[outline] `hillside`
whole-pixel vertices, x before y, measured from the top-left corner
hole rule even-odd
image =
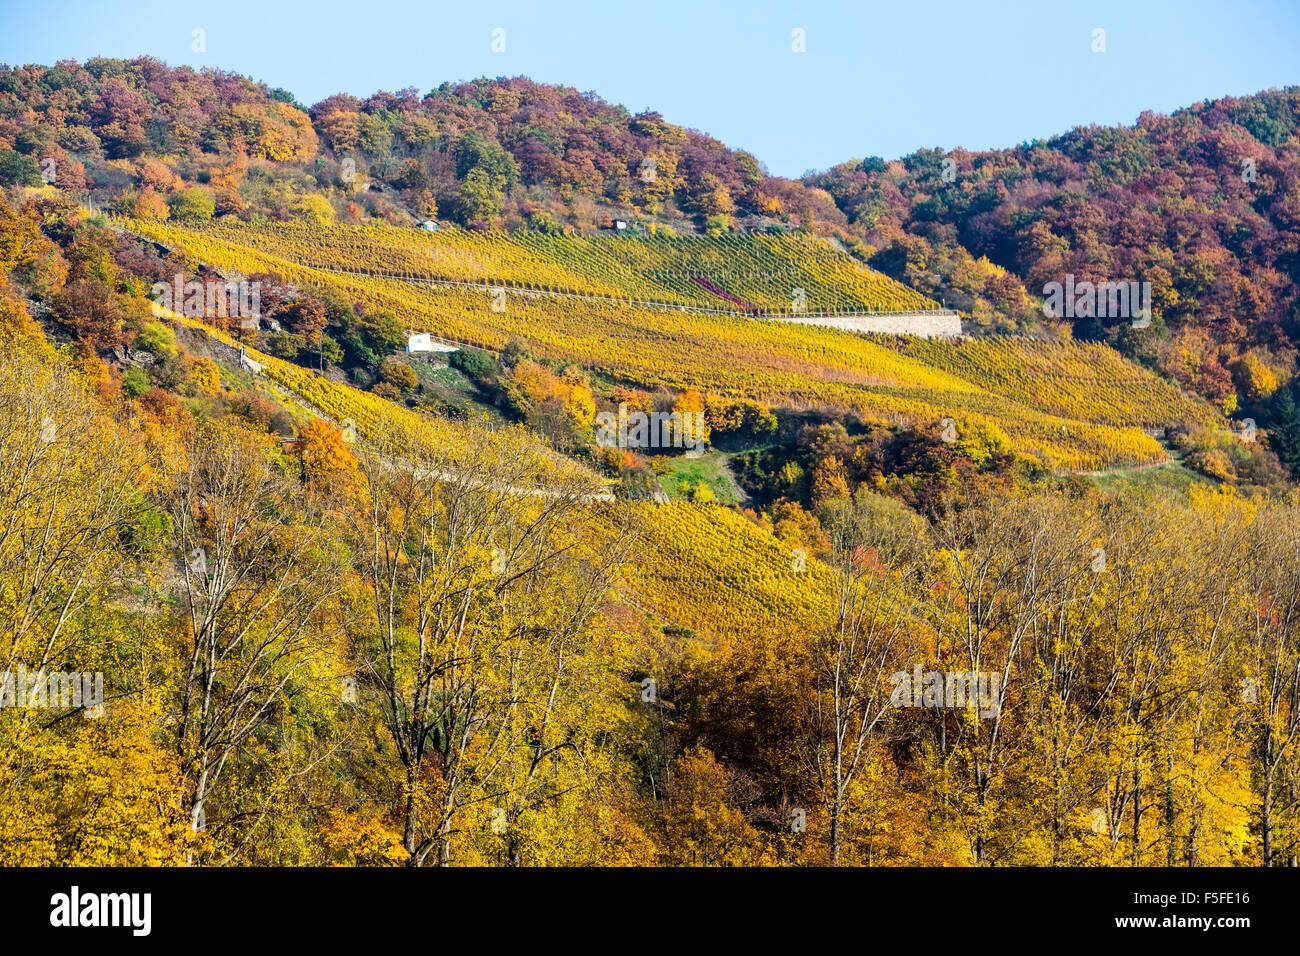
[[[939,309],[937,304],[812,236],[780,233],[709,237],[683,237],[637,233],[627,236],[561,236],[525,231],[515,233],[483,232],[445,227],[433,233],[378,225],[364,228],[323,224],[249,224],[220,222],[185,227],[199,236],[265,250],[296,264],[326,269],[346,269],[382,276],[504,286],[519,289],[610,297],[633,303],[688,306],[695,309],[744,313],[793,313],[796,298],[805,312],[879,312]]]
[[[1077,281],[1150,281],[1154,336],[1124,334],[1122,320],[1082,317],[1072,323],[1075,336],[1119,343],[1131,356],[1147,355],[1186,386],[1219,401],[1241,384],[1229,368],[1233,358],[1252,349],[1264,350],[1277,369],[1292,373],[1300,319],[1300,87],[1204,102],[1164,115],[1144,113],[1132,127],[1086,127],[1011,148],[976,152],[921,150],[890,163],[875,157],[847,162],[803,180],[830,193],[854,229],[876,250],[869,261],[903,281],[970,314],[975,326],[1022,330],[1044,320],[1038,309],[1045,284],[1073,273]]]
[[[970,160],[941,190],[913,158],[849,164],[801,184],[766,176],[755,159],[705,136],[565,88],[506,78],[300,106],[292,95],[226,72],[177,69],[146,58],[0,69],[0,671],[25,675],[0,687],[0,866],[1272,866],[1300,860],[1300,501],[1285,465],[1300,464],[1300,413],[1287,323],[1261,339],[1269,311],[1294,307],[1291,92],[1104,131]],[[1150,327],[1046,321],[1028,287],[1061,269],[1167,271]],[[1207,129],[1244,143],[1228,124],[1272,144],[1256,165],[1267,202],[1203,179]],[[922,320],[957,302],[973,335],[879,335],[811,322],[891,314]],[[1149,160],[1143,150],[1182,136],[1201,145]],[[98,676],[103,692],[59,696],[81,674]],[[1143,176],[1168,190],[1142,206]],[[1010,168],[1038,162],[1034,182]]]
[[[0,179],[84,200],[119,213],[186,249],[191,261],[240,275],[267,274],[330,290],[316,365],[337,348],[334,364],[375,384],[383,358],[399,347],[397,327],[367,333],[346,327],[351,301],[369,300],[398,326],[500,352],[513,340],[531,343],[539,358],[594,373],[606,401],[616,388],[710,394],[803,413],[852,414],[934,431],[948,418],[982,436],[977,461],[999,448],[1048,471],[1084,471],[1162,461],[1168,453],[1140,429],[1162,430],[1203,470],[1218,477],[1271,481],[1269,467],[1225,437],[1225,419],[1131,366],[1114,371],[1134,389],[1098,384],[1109,395],[1071,394],[1074,379],[1097,381],[1114,363],[1107,350],[1076,352],[1101,364],[1090,371],[1045,368],[1036,383],[975,369],[954,383],[948,357],[935,358],[948,379],[890,347],[824,331],[796,332],[726,316],[863,313],[959,306],[966,332],[1049,325],[1048,337],[1090,336],[1089,329],[1044,322],[1021,260],[967,238],[908,266],[901,243],[929,249],[921,226],[948,207],[972,218],[1009,188],[1013,151],[989,156],[939,192],[926,176],[944,169],[921,154],[891,165],[868,160],[798,184],[765,176],[753,158],[648,113],[635,116],[592,95],[515,78],[442,86],[423,97],[411,89],[361,100],[340,94],[304,110],[290,94],[221,71],[192,71],[141,58],[0,69]],[[1121,353],[1216,405],[1229,418],[1251,417],[1266,435],[1300,433],[1300,417],[1273,408],[1293,387],[1292,353],[1283,341],[1243,351],[1204,332],[1178,332],[1169,306],[1189,270],[1155,291],[1152,328],[1111,337]],[[1260,95],[1260,122],[1244,104],[1229,111],[1276,146],[1252,188],[1275,193],[1292,155],[1291,98]],[[1082,157],[1077,168],[1033,189],[1108,189],[1111,161]],[[492,312],[483,290],[340,276],[341,270],[509,289],[512,308]],[[279,356],[309,363],[307,343],[317,323],[298,313],[277,341]],[[489,399],[517,419],[537,402],[494,392]],[[662,305],[719,310],[718,317],[669,315]],[[1290,468],[1300,467],[1300,440],[1277,445]],[[1219,113],[1178,115],[1196,134]],[[1259,207],[1284,228],[1286,199]],[[620,216],[630,224],[624,235],[596,234]],[[429,215],[443,223],[437,234],[413,228]],[[567,448],[575,438],[568,426],[549,430]],[[1142,247],[1164,263],[1158,236]]]
[[[540,250],[559,232],[595,233],[621,219],[641,233],[733,236],[757,244],[753,231],[796,229],[834,237],[857,259],[901,281],[911,302],[934,301],[963,312],[966,331],[1066,332],[1110,345],[1229,412],[1300,434],[1300,419],[1275,407],[1281,382],[1293,405],[1300,276],[1300,95],[1294,88],[1198,104],[1165,116],[1145,113],[1134,126],[1080,129],[1013,148],[982,152],[921,150],[896,161],[854,160],[796,182],[766,175],[757,158],[648,112],[635,115],[592,94],[517,78],[443,84],[423,95],[414,89],[359,98],[343,93],[306,108],[289,93],[221,70],[192,71],[144,58],[62,61],[54,66],[0,67],[0,185],[42,183],[124,215],[155,220],[266,223],[382,222],[407,228],[430,217],[479,229],[525,230],[521,245]],[[770,270],[759,257],[717,283],[678,260],[641,264],[660,299],[716,299],[739,309],[779,307],[800,287],[831,308],[864,304],[862,294],[800,285],[792,273],[774,290],[754,288],[746,276]],[[1150,283],[1152,324],[1141,332],[1114,318],[1046,319],[1041,309],[1046,285],[1069,276],[1081,281]],[[555,284],[626,285],[628,277],[603,238],[565,244]],[[1300,449],[1285,462],[1300,469]]]
[[[659,505],[522,494],[504,480],[520,468],[508,449],[475,449],[479,434],[437,425],[266,359],[267,376],[204,356],[203,337],[178,336],[157,382],[185,368],[184,377],[144,390],[82,355],[51,348],[7,291],[0,377],[0,510],[9,528],[38,531],[48,551],[0,540],[0,581],[25,599],[0,609],[13,640],[5,666],[102,673],[102,703],[0,708],[1,859],[14,865],[135,866],[1028,865],[1258,864],[1272,785],[1262,782],[1257,705],[1237,689],[1260,674],[1270,701],[1295,686],[1277,616],[1260,619],[1261,603],[1294,600],[1295,505],[1194,488],[1186,497],[1021,490],[967,498],[927,519],[867,489],[822,504],[817,518],[787,506],[768,519],[701,502]],[[915,668],[1011,674],[984,720],[965,707],[885,706],[892,677]],[[342,412],[410,420],[404,435],[363,428],[356,441],[304,418],[289,452],[275,434],[275,385]],[[833,790],[835,707],[853,693],[878,703],[860,732],[862,761],[843,794]],[[1186,705],[1161,708],[1136,729],[1129,718],[1157,692]],[[863,617],[845,640],[836,607],[857,600]],[[1136,817],[1126,803],[1150,797],[1175,812]],[[1098,827],[1099,791],[1120,794]],[[826,678],[850,660],[850,689]],[[68,835],[67,820],[96,832],[94,841]],[[1295,815],[1276,810],[1283,839]],[[1250,636],[1279,657],[1254,656]],[[1071,745],[1054,751],[1052,729]]]
[[[727,316],[640,307],[625,300],[558,299],[528,291],[520,276],[561,281],[552,260],[528,259],[526,271],[514,255],[517,243],[460,242],[458,234],[388,243],[382,230],[373,239],[391,275],[420,277],[435,253],[442,256],[432,268],[445,269],[447,250],[463,250],[466,279],[511,276],[517,284],[497,300],[490,290],[348,275],[330,270],[368,263],[367,230],[322,230],[319,244],[304,230],[230,227],[198,230],[135,221],[131,228],[231,275],[272,274],[334,290],[339,299],[391,312],[402,326],[499,352],[512,338],[526,341],[535,354],[562,365],[572,363],[611,382],[648,390],[693,391],[755,401],[789,411],[795,408],[848,411],[876,421],[900,421],[938,431],[940,419],[951,416],[972,440],[1031,458],[1049,469],[1083,470],[1113,464],[1135,465],[1163,459],[1166,453],[1140,429],[1214,425],[1221,417],[1103,347],[1061,346],[1023,342],[991,361],[1006,364],[1018,349],[1060,357],[1042,362],[1053,367],[1036,389],[1018,385],[1011,396],[1003,379],[978,363],[956,373],[939,369],[953,355],[975,355],[977,350],[939,344],[914,352],[844,332]],[[829,256],[797,258],[817,289],[835,284],[835,273],[822,269]],[[723,258],[718,275],[740,272],[744,261],[727,243],[712,247]],[[586,289],[603,295],[627,290],[629,283],[609,280]],[[774,300],[778,279],[757,281]],[[616,239],[619,249],[636,249],[642,241]],[[575,250],[554,257],[562,261],[582,254],[584,241]],[[571,240],[550,240],[548,251]],[[1000,352],[984,349],[986,360]]]

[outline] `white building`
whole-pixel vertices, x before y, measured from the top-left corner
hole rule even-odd
[[[425,352],[444,353],[459,351],[457,347],[447,345],[434,341],[429,333],[410,333],[408,337],[408,344],[406,348],[407,353]]]

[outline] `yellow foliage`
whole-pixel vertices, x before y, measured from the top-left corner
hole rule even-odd
[[[335,217],[334,209],[326,198],[318,194],[310,194],[302,197],[293,204],[291,211],[295,218],[306,220],[322,225],[327,225],[333,222]]]
[[[205,357],[197,357],[192,360],[189,373],[189,377],[198,394],[209,396],[215,395],[219,391],[221,382],[219,369],[214,361]]]
[[[78,716],[74,723],[42,728],[21,713],[0,711],[0,736],[12,750],[0,765],[0,848],[0,866],[158,866],[184,863],[187,829],[180,807],[179,773],[173,758],[152,743],[153,722],[138,710],[126,710],[98,720]]]

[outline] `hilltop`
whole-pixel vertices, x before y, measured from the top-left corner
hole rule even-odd
[[[1151,353],[1186,385],[1219,400],[1232,390],[1235,380],[1214,347],[1230,345],[1235,353],[1262,347],[1290,371],[1300,326],[1300,86],[1205,102],[1166,115],[1144,112],[1132,127],[1083,127],[1007,149],[981,151],[924,149],[890,163],[877,157],[851,161],[803,179],[804,184],[828,191],[853,228],[876,250],[871,263],[918,289],[970,313],[976,325],[1021,330],[1039,323],[1043,285],[1071,272],[1080,281],[1151,281],[1155,329],[1169,333],[1152,341],[1125,334],[1122,319],[1081,318],[1072,323],[1076,337],[1111,340],[1133,355]],[[982,279],[969,257],[984,258],[996,269]],[[1028,301],[1002,279],[1013,275],[1031,295]],[[1190,353],[1180,368],[1172,356],[1182,349]]]
[[[53,67],[0,67],[0,183],[39,183],[45,160],[54,159],[59,188],[89,191],[103,203],[143,202],[146,210],[194,185],[214,200],[211,215],[280,220],[323,214],[361,221],[376,217],[400,225],[435,216],[465,225],[591,230],[611,223],[614,215],[645,217],[684,231],[727,231],[740,222],[844,225],[844,218],[825,192],[766,174],[756,158],[694,130],[672,125],[655,112],[632,113],[593,94],[516,77],[442,85],[423,95],[413,88],[361,98],[339,93],[309,108],[294,102],[292,94],[221,70],[193,71],[146,58],[63,61]]]

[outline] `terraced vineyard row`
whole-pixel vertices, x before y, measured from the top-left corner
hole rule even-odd
[[[961,434],[969,424],[1003,433],[1013,449],[1056,469],[1077,471],[1152,463],[1166,457],[1163,448],[1140,428],[1213,418],[1213,413],[1103,346],[1072,346],[1065,354],[1068,379],[1053,381],[1062,372],[1051,346],[1026,341],[989,344],[878,340],[847,332],[730,316],[644,309],[600,301],[552,298],[528,292],[507,292],[503,311],[493,310],[493,297],[481,291],[335,274],[306,268],[241,244],[157,224],[138,229],[222,270],[233,272],[277,271],[291,281],[335,288],[343,295],[395,313],[410,328],[496,350],[514,336],[528,340],[537,353],[577,363],[613,380],[643,388],[694,389],[781,406],[841,409],[880,419],[926,424],[953,417]]]
[[[519,233],[517,241],[580,274],[596,276],[608,284],[651,293],[677,301],[710,305],[733,305],[761,310],[790,311],[796,290],[801,290],[808,311],[901,311],[937,309],[938,304],[841,253],[825,241],[801,234],[752,234],[714,238],[694,237],[555,236],[537,233]]]
[[[1188,399],[1179,387],[1130,362],[1105,344],[1073,341],[1044,342],[1011,336],[958,341],[911,338],[897,340],[898,351],[1008,398],[1054,414],[1102,424],[1137,424],[1146,427],[1162,427],[1174,421],[1189,421],[1209,425],[1222,422],[1218,414],[1208,403]]]
[[[202,226],[199,235],[249,246],[301,265],[404,277],[501,286],[513,289],[604,296],[639,303],[745,313],[829,312],[834,313],[892,312],[936,309],[938,304],[856,261],[819,239],[801,235],[760,235],[708,238],[550,236],[536,233],[480,233],[448,226],[434,233],[389,227],[308,226],[293,224],[231,225],[219,223]]]
[[[809,557],[798,563],[792,550],[736,512],[720,506],[678,502],[657,506],[643,523],[647,533],[633,586],[640,600],[667,622],[687,626],[707,640],[724,641],[733,636],[798,627],[811,627],[830,611],[831,571],[826,565]]]

